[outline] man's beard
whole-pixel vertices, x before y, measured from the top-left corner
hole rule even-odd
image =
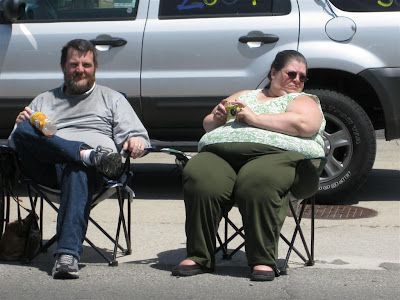
[[[81,78],[77,79],[73,78],[69,80],[65,80],[66,90],[67,94],[74,95],[79,95],[83,94],[91,89],[95,81],[95,76],[89,76],[85,78],[85,83],[83,83]]]

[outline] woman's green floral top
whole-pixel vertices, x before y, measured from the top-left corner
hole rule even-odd
[[[324,156],[324,144],[322,136],[326,122],[324,118],[318,133],[313,136],[308,138],[296,137],[251,126],[245,123],[235,121],[234,119],[230,120],[225,124],[205,134],[199,142],[198,148],[199,152],[204,146],[217,143],[246,142],[258,143],[276,147],[286,150],[295,151],[303,154],[309,158]],[[248,91],[240,96],[239,100],[243,102],[256,114],[276,114],[285,112],[289,103],[297,97],[301,95],[306,95],[315,100],[322,112],[318,97],[314,95],[303,93],[293,93],[284,95],[265,102],[258,102],[257,95],[262,89]]]

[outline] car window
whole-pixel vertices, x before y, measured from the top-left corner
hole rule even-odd
[[[160,0],[159,19],[176,18],[217,17],[223,17],[267,15],[278,15],[289,14],[291,9],[290,0],[211,0]]]
[[[361,0],[363,1],[357,0],[329,0],[333,5],[338,8],[345,11],[360,12],[377,12],[396,11],[400,11],[400,0]]]
[[[25,12],[19,19],[25,22],[28,21],[52,22],[61,20],[64,21],[71,21],[110,20],[131,19],[136,17],[138,0],[26,0],[28,1],[20,1],[25,3]]]

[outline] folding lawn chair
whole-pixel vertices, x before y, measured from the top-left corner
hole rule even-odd
[[[290,195],[289,208],[296,225],[292,236],[290,240],[285,237],[281,232],[280,238],[289,246],[283,266],[279,271],[283,275],[287,274],[288,261],[293,250],[302,259],[307,266],[314,266],[314,219],[315,195],[319,187],[319,178],[326,163],[326,157],[311,159],[306,159],[299,161],[296,167],[296,176],[295,181],[290,190]],[[224,221],[224,242],[218,233],[217,238],[220,245],[216,250],[216,253],[222,250],[224,259],[231,259],[234,254],[244,247],[245,243],[241,243],[236,249],[229,251],[227,246],[235,237],[240,236],[245,240],[245,235],[243,226],[239,227],[231,221],[227,213],[223,215]],[[311,221],[310,246],[308,246],[301,226],[301,222],[307,203],[311,203]],[[306,256],[306,257],[294,246],[295,240],[299,233]],[[234,233],[229,236],[228,231],[229,225],[234,229]],[[299,212],[298,211],[299,203],[303,203]]]
[[[124,164],[124,173],[118,180],[111,180],[107,182],[99,193],[93,196],[91,211],[101,202],[111,197],[116,194],[118,202],[119,214],[116,230],[115,238],[113,237],[94,220],[89,215],[89,222],[99,229],[114,245],[113,253],[111,259],[100,251],[89,238],[85,237],[85,241],[99,254],[107,261],[110,266],[117,266],[118,262],[116,258],[117,250],[120,249],[124,255],[128,255],[132,253],[131,246],[131,203],[135,195],[133,191],[129,186],[130,181],[133,175],[130,169],[130,160],[128,155]],[[57,212],[59,208],[53,203],[59,203],[60,199],[59,191],[37,184],[32,179],[24,178],[19,182],[27,187],[29,198],[34,211],[38,201],[40,202],[39,209],[39,226],[42,238],[43,236],[43,203],[45,202]],[[39,248],[32,257],[27,257],[25,261],[29,262],[39,254],[46,251],[57,240],[55,235],[43,245],[43,241]],[[119,242],[121,227],[123,230],[126,242],[126,248],[122,247]],[[125,201],[126,203],[127,217],[124,211]]]

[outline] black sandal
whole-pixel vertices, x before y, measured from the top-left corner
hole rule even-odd
[[[277,275],[275,269],[274,271],[274,267],[270,266],[273,270],[268,271],[262,270],[254,270],[254,267],[251,268],[250,280],[253,281],[273,281]]]
[[[176,265],[176,266],[172,268],[172,275],[175,276],[180,276],[184,277],[197,275],[199,274],[208,273],[212,272],[212,270],[208,268],[204,267],[201,266],[196,263],[195,265]]]

